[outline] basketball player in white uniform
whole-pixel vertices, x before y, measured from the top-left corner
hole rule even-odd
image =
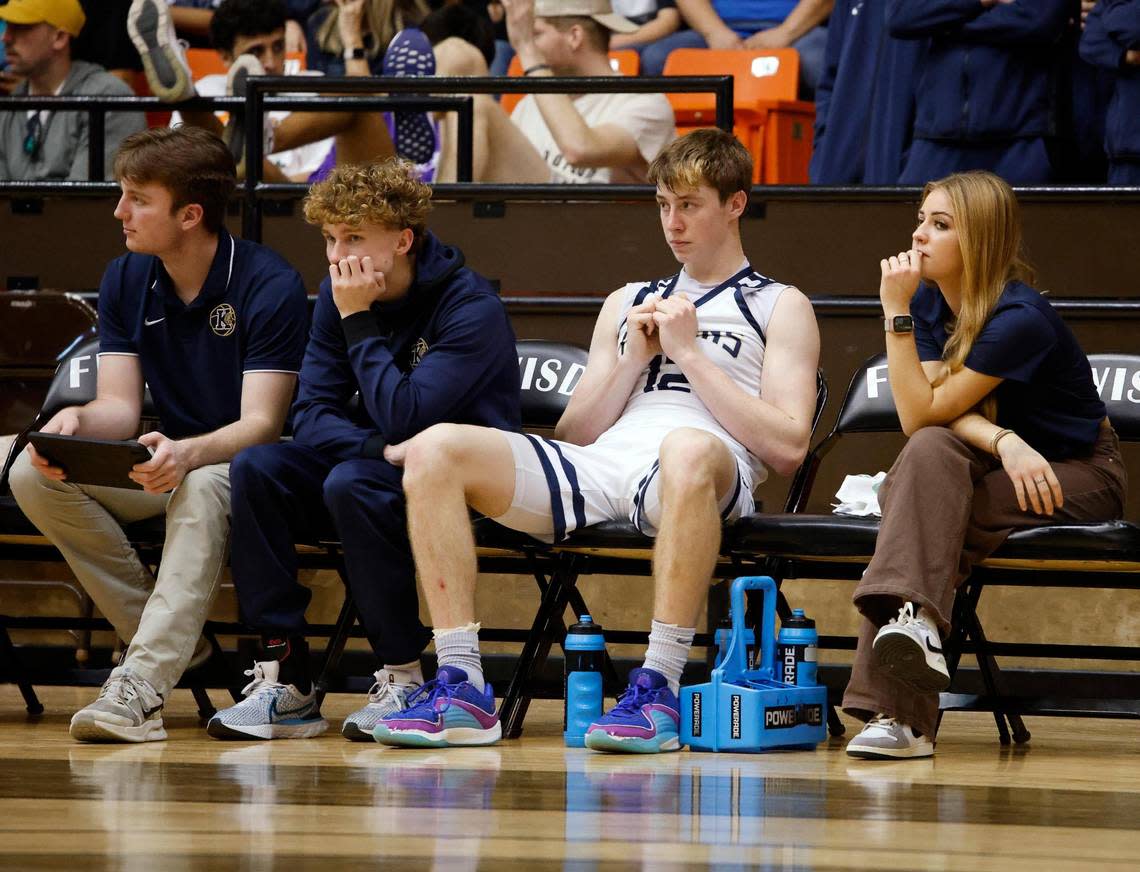
[[[587,366],[552,439],[461,425],[440,425],[384,452],[390,462],[403,464],[412,546],[433,625],[440,670],[408,708],[383,721],[373,735],[385,744],[424,746],[491,743],[501,736],[492,693],[483,680],[474,612],[476,560],[468,506],[504,525],[556,543],[576,529],[610,519],[627,519],[656,540],[654,617],[645,665],[630,672],[630,685],[617,706],[588,729],[588,748],[655,753],[679,748],[678,685],[718,555],[722,523],[754,511],[752,490],[771,470],[792,474],[808,450],[820,340],[810,301],[795,288],[766,278],[751,267],[742,249],[738,222],[746,207],[752,169],[749,153],[730,133],[701,129],[670,144],[651,166],[665,239],[684,268],[670,279],[627,285],[608,296],[595,326]]]

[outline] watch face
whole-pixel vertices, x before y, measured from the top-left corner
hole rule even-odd
[[[901,333],[907,333],[912,332],[913,326],[912,317],[908,315],[898,315],[893,317],[891,328],[892,332]]]

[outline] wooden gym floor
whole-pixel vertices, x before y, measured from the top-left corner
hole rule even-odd
[[[608,756],[562,747],[559,703],[537,702],[531,709],[525,738],[489,748],[417,751],[346,742],[334,731],[362,697],[331,696],[324,707],[334,730],[318,739],[244,744],[210,740],[198,724],[189,692],[177,691],[167,708],[168,741],[136,746],[75,744],[66,733],[70,714],[95,696],[91,689],[40,688],[46,715],[29,720],[14,686],[0,684],[0,869],[164,870],[494,869],[728,868],[1009,870],[1136,869],[1140,864],[1140,742],[1132,722],[1031,718],[1032,743],[1003,750],[988,716],[948,714],[934,760],[878,763],[847,760],[838,739],[814,751],[739,755],[682,752],[655,757]]]

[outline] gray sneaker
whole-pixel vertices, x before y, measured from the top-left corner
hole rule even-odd
[[[916,611],[913,603],[907,601],[900,610],[899,615],[879,630],[874,639],[872,649],[872,662],[876,667],[921,693],[941,692],[949,687],[950,679],[938,628],[923,608]]]
[[[183,45],[177,37],[167,0],[133,0],[127,14],[127,27],[129,35],[142,60],[145,75],[154,96],[165,102],[179,102],[197,96]]]
[[[934,747],[928,736],[916,735],[911,727],[883,714],[878,714],[867,723],[862,731],[851,740],[845,749],[848,756],[867,759],[902,759],[931,757],[934,752]]]
[[[368,703],[362,708],[346,717],[342,727],[342,736],[352,741],[374,741],[373,732],[380,720],[406,708],[408,694],[415,689],[415,685],[406,686],[394,683],[390,674],[385,669],[375,672],[375,682],[368,694]]]
[[[148,681],[125,668],[105,683],[96,701],[76,713],[71,720],[69,731],[73,739],[83,742],[129,742],[136,743],[165,740],[167,736],[161,716],[163,699]]]
[[[275,660],[255,663],[253,670],[247,670],[245,674],[254,678],[242,691],[246,698],[239,703],[215,714],[208,723],[207,731],[210,736],[221,739],[246,739],[308,738],[327,731],[328,723],[320,714],[314,690],[304,695],[293,685],[278,682],[280,663]]]

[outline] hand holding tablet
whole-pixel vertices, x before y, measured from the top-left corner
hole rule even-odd
[[[146,463],[151,459],[151,450],[137,440],[102,440],[56,433],[32,432],[28,438],[36,453],[51,465],[46,469],[37,463],[37,468],[49,478],[80,484],[143,490],[143,486],[129,476],[136,465]]]

